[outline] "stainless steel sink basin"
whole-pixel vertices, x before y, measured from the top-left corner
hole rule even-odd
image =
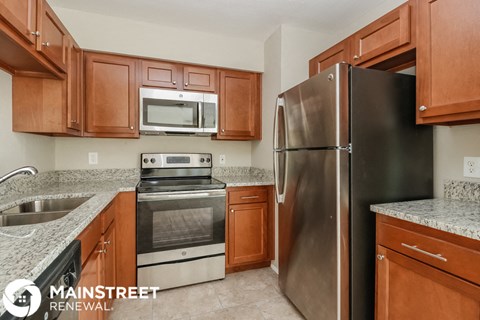
[[[61,218],[91,198],[89,197],[84,197],[80,198],[47,199],[28,202],[3,211],[0,214],[0,226],[7,226],[24,225],[40,223],[52,221]]]

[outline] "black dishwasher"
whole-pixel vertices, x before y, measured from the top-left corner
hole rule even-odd
[[[40,290],[41,296],[41,302],[37,311],[25,319],[40,320],[65,319],[71,320],[78,319],[78,313],[74,310],[63,311],[55,310],[51,310],[51,304],[56,305],[69,302],[68,299],[62,299],[60,293],[50,298],[50,287],[53,286],[57,289],[61,287],[65,289],[76,287],[80,279],[81,269],[81,246],[79,240],[74,240],[47,268],[34,282],[35,286]],[[27,289],[22,295],[23,301],[21,297],[15,300],[14,306],[31,306],[30,302],[31,294]],[[14,316],[7,311],[0,317],[0,320],[23,319]]]

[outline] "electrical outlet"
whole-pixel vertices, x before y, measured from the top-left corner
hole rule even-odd
[[[89,152],[88,155],[88,159],[89,165],[97,165],[98,163],[98,153],[96,152]]]
[[[220,165],[225,165],[226,163],[226,156],[223,154],[222,153],[219,157],[219,161]]]
[[[467,177],[480,178],[480,157],[464,157],[464,176]]]

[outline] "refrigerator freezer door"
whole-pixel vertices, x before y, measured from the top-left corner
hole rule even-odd
[[[348,134],[348,64],[341,63],[334,66],[279,95],[279,101],[283,102],[283,112],[285,126],[284,130],[285,134],[284,149],[293,149],[316,148],[339,146],[348,146],[349,141]],[[275,148],[282,147],[283,142],[279,141]],[[275,136],[281,137],[276,132]]]
[[[349,155],[347,151],[331,150],[299,150],[286,152],[285,202],[279,205],[279,281],[281,289],[303,314],[308,319],[348,319],[349,310],[348,288],[349,284],[349,265],[348,260],[349,245],[348,236],[349,222],[348,169]]]

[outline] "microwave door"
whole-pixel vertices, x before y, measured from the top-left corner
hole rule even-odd
[[[202,128],[203,132],[208,133],[217,133],[218,113],[218,96],[215,94],[204,94],[204,100],[202,104]]]

